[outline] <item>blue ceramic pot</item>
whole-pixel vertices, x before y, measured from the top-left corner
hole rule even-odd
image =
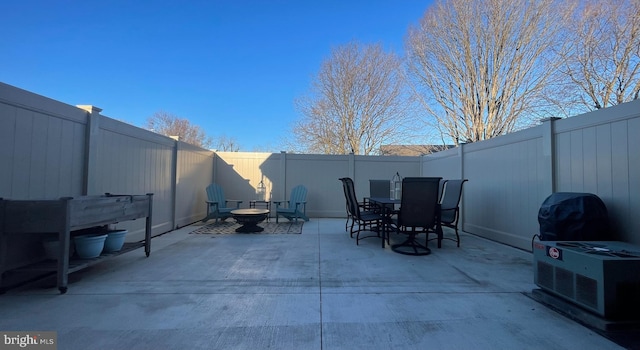
[[[120,251],[124,245],[125,237],[128,232],[127,230],[117,230],[108,232],[106,240],[105,240],[103,252],[105,253],[114,252]]]
[[[77,257],[81,258],[86,259],[98,257],[102,253],[107,235],[105,234],[103,235],[90,235],[76,236],[74,239]]]

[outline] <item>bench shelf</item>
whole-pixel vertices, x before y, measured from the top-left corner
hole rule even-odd
[[[139,195],[115,195],[107,193],[101,196],[64,197],[57,200],[10,200],[0,199],[0,287],[2,287],[2,276],[9,271],[19,272],[32,271],[54,271],[57,276],[57,287],[61,293],[67,292],[68,274],[82,269],[104,260],[144,246],[146,256],[150,256],[150,245],[152,221],[152,204],[153,194]],[[146,217],[145,234],[144,241],[126,244],[119,252],[105,254],[93,259],[70,259],[70,246],[74,231],[99,227],[124,221],[133,220]],[[23,266],[13,267],[6,261],[7,251],[7,235],[24,234],[30,233],[46,233],[57,234],[59,243],[59,255],[57,260],[44,260]]]

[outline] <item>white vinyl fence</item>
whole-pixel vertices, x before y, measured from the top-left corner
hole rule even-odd
[[[205,216],[204,189],[213,178],[213,153],[134,126],[100,115],[100,109],[92,106],[75,107],[4,84],[0,83],[0,180],[0,197],[7,199],[56,199],[61,197],[105,194],[154,194],[153,215],[153,234],[157,235],[191,223]],[[119,224],[130,231],[127,240],[139,240],[143,238],[144,221],[134,221]]]
[[[266,186],[268,199],[277,200],[288,200],[292,188],[301,184],[307,187],[307,213],[312,217],[345,217],[345,198],[339,177],[352,177],[356,185],[356,194],[361,198],[369,194],[369,179],[391,179],[397,171],[403,176],[420,176],[420,157],[392,156],[321,155],[272,153],[217,152],[216,156],[214,180],[224,186],[226,197],[233,199],[250,200],[256,198],[255,191],[261,179]]]
[[[426,176],[443,176],[449,178],[468,178],[463,195],[462,226],[466,231],[525,249],[530,250],[532,237],[539,231],[537,216],[542,203],[552,192],[579,192],[596,194],[603,200],[607,207],[615,239],[640,245],[640,137],[640,100],[620,105],[565,119],[550,119],[538,126],[489,140],[466,145],[424,157],[422,173]]]
[[[538,232],[537,212],[544,199],[555,191],[588,192],[598,194],[607,205],[617,240],[640,244],[640,194],[640,112],[640,100],[566,119],[544,121],[542,125],[489,140],[466,145],[423,157],[335,155],[311,155],[282,153],[212,152],[103,116],[100,109],[92,106],[71,106],[0,82],[0,197],[8,199],[53,199],[61,197],[109,193],[120,194],[137,194],[154,193],[153,234],[157,235],[194,222],[205,216],[205,187],[212,182],[221,183],[228,198],[243,200],[246,208],[261,180],[266,185],[268,199],[285,200],[294,186],[302,184],[308,188],[307,213],[312,217],[345,217],[345,200],[338,177],[350,176],[355,180],[357,197],[368,196],[368,179],[391,179],[397,171],[402,176],[440,176],[446,178],[468,178],[463,195],[461,225],[465,231],[529,250],[532,236]],[[135,222],[125,224],[131,232],[141,235],[144,224]]]

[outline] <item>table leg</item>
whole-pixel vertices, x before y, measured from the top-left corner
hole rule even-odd
[[[436,225],[437,237],[438,237],[437,242],[437,247],[441,249],[443,237],[443,231],[442,226],[439,221],[438,222]]]
[[[386,217],[384,214],[381,221],[382,227],[382,247],[384,250],[385,246],[385,241],[387,233],[387,226]]]
[[[381,219],[382,227],[382,247],[384,250],[385,246],[385,241],[388,241],[390,235],[388,229],[391,219],[391,212],[389,208],[385,205],[381,205],[380,208],[383,215],[382,216],[382,221]]]

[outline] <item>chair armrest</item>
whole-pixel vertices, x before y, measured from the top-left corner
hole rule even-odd
[[[362,202],[357,202],[357,206],[363,209],[372,209],[377,206],[376,205],[370,201],[369,197],[364,197]]]
[[[276,206],[277,209],[281,204],[286,202],[286,203],[290,202],[287,200],[282,200],[278,201],[272,201]]]
[[[217,206],[215,207],[219,206],[219,203],[215,201],[208,201],[207,199],[206,203],[210,206]]]
[[[235,204],[238,209],[240,205],[243,201],[242,200],[228,199],[226,201],[225,199],[225,204],[231,202],[235,203]]]

